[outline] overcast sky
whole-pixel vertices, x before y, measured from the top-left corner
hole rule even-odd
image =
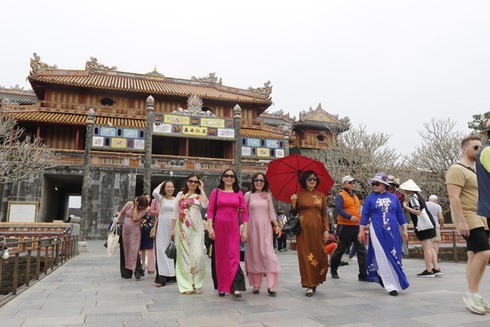
[[[28,88],[29,59],[34,51],[48,64],[68,69],[84,69],[86,61],[93,55],[101,63],[127,72],[148,73],[156,65],[159,72],[167,76],[180,78],[201,77],[215,71],[225,85],[243,88],[262,86],[269,79],[273,86],[273,111],[281,109],[296,116],[301,111],[320,104],[330,113],[349,117],[353,125],[365,124],[369,131],[380,131],[391,135],[390,146],[405,154],[409,154],[420,139],[417,133],[430,118],[451,118],[457,122],[457,130],[468,133],[467,124],[474,114],[490,111],[490,1],[407,0],[311,1],[211,1],[147,1],[68,1],[2,0],[0,24],[2,39],[0,67],[0,85],[9,87],[17,84]]]

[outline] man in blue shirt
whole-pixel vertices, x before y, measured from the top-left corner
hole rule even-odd
[[[488,226],[490,226],[490,120],[488,120],[486,125],[488,138],[487,141],[477,155],[476,165],[476,169],[478,182],[478,207],[477,214],[487,218]]]

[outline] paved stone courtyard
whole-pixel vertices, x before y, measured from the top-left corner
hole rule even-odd
[[[414,276],[423,269],[423,262],[419,260],[405,260],[404,264],[411,286],[397,297],[391,297],[377,284],[357,281],[357,262],[353,261],[347,266],[339,268],[340,279],[334,280],[329,277],[312,298],[306,297],[300,285],[295,251],[277,253],[282,269],[277,297],[273,298],[267,295],[265,283],[260,294],[254,296],[249,289],[240,300],[233,300],[230,295],[220,299],[212,287],[212,281],[208,273],[203,294],[186,296],[178,293],[177,285],[173,284],[160,288],[154,287],[153,276],[146,275],[140,281],[120,279],[118,254],[108,259],[102,241],[88,241],[88,253],[82,253],[0,308],[0,326],[162,326],[245,326],[250,327],[267,326],[272,327],[305,326],[399,326],[490,326],[490,314],[483,316],[473,314],[465,309],[461,297],[466,288],[465,264],[441,263],[444,278],[418,279]],[[490,269],[482,282],[481,294],[490,300]],[[209,273],[209,259],[207,268]]]

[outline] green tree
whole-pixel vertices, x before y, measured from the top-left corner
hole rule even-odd
[[[483,114],[477,114],[473,115],[473,120],[470,122],[468,122],[468,128],[473,129],[476,133],[480,133],[486,130],[486,124],[487,122],[490,118],[490,112],[487,112]]]

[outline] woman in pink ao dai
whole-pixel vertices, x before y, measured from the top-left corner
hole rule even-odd
[[[262,173],[257,173],[252,177],[251,192],[247,192],[245,196],[249,212],[248,231],[248,236],[245,251],[245,270],[248,275],[249,283],[253,287],[252,294],[259,294],[262,283],[263,276],[265,275],[267,279],[267,284],[268,294],[272,296],[276,296],[276,290],[280,269],[277,257],[274,251],[272,236],[273,231],[272,226],[274,226],[274,233],[280,235],[281,231],[274,208],[271,195],[268,191],[268,183],[265,177]]]

